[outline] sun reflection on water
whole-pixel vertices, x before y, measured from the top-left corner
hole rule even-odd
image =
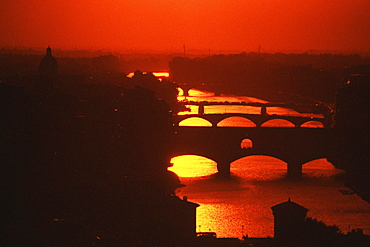
[[[251,155],[253,156],[248,156],[237,160],[231,163],[231,173],[243,178],[252,180],[256,181],[265,180],[271,180],[285,177],[287,172],[287,164],[283,161],[273,157],[261,155]]]
[[[179,123],[179,126],[197,126],[208,127],[212,127],[212,124],[208,121],[204,119],[197,117],[192,117],[184,120]]]
[[[299,181],[293,181],[286,178],[287,170],[287,163],[277,158],[260,155],[254,155],[242,158],[231,163],[231,179],[221,179],[217,176],[209,176],[217,172],[217,164],[212,160],[200,156],[190,155],[175,156],[171,161],[174,165],[168,169],[176,173],[185,187],[178,192],[178,197],[187,196],[189,200],[201,205],[197,210],[197,231],[215,231],[218,237],[240,237],[247,234],[251,237],[273,237],[273,217],[270,207],[285,200],[289,197],[296,202],[310,209],[308,217],[315,217],[331,225],[338,225],[341,230],[345,231],[349,224],[358,228],[363,228],[365,232],[370,232],[367,222],[369,223],[368,204],[362,202],[360,198],[353,195],[344,197],[338,190],[345,189],[341,181],[343,171],[335,168],[332,164],[325,159],[319,159],[303,164],[303,178]],[[259,114],[260,108],[243,107],[239,109],[232,106],[226,110],[224,106],[210,106],[205,108],[205,114],[233,112],[240,112],[250,114]],[[249,98],[239,97],[212,97],[199,95],[186,97],[188,100],[199,101],[244,101],[248,102]],[[217,127],[252,127],[253,123],[239,117],[233,117],[220,122]],[[266,122],[262,127],[293,127],[294,125],[288,121],[281,119]],[[300,114],[289,109],[273,107],[266,113],[271,114],[295,116]],[[188,123],[184,122],[180,125],[203,126],[205,122],[193,117]],[[322,123],[315,121],[309,121],[301,126],[307,128],[323,128]],[[253,141],[247,138],[240,142],[240,148],[253,149]],[[191,111],[182,114],[197,114],[198,106],[190,106]],[[317,117],[315,114],[303,116]]]
[[[197,177],[208,176],[217,173],[217,169],[216,162],[204,157],[193,155],[181,155],[183,156],[178,156],[171,159],[171,164],[172,162],[173,166],[168,168],[168,170],[173,172],[175,173],[180,177]]]
[[[177,195],[186,196],[192,201],[201,205],[197,210],[197,231],[216,231],[218,237],[240,237],[246,233],[251,237],[273,237],[273,217],[270,207],[285,200],[290,197],[315,212],[311,215],[317,217],[331,224],[336,224],[343,229],[347,222],[345,218],[338,216],[337,212],[329,210],[330,206],[325,203],[329,199],[337,202],[346,207],[343,203],[344,197],[339,193],[332,192],[343,187],[338,182],[332,179],[343,172],[337,169],[325,159],[314,160],[303,165],[303,178],[305,182],[295,182],[286,179],[287,163],[274,157],[259,155],[245,157],[231,163],[231,171],[232,175],[230,179],[219,179],[210,175],[216,172],[215,162],[200,156],[185,155],[173,158],[174,167],[182,167],[183,170],[173,171],[179,175],[182,183],[186,185]],[[193,169],[200,169],[197,171],[189,171]]]

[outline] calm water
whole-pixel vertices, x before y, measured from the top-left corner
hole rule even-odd
[[[250,237],[273,237],[273,217],[270,207],[285,201],[289,198],[295,202],[309,209],[307,217],[312,217],[324,222],[328,225],[336,225],[345,233],[350,229],[362,228],[365,234],[370,234],[370,204],[361,200],[357,195],[344,195],[338,191],[348,189],[343,186],[343,171],[337,169],[325,159],[316,160],[305,164],[303,168],[303,178],[298,181],[291,181],[286,179],[286,163],[278,159],[266,156],[249,156],[236,161],[231,164],[232,177],[228,179],[218,179],[212,174],[216,173],[216,163],[203,157],[188,155],[172,158],[173,165],[170,169],[178,174],[183,184],[188,185],[177,192],[180,197],[187,196],[189,200],[201,205],[197,210],[197,231],[215,231],[219,237],[240,237],[246,234]],[[227,101],[264,102],[255,98],[230,96],[214,97],[209,93],[198,91],[192,91],[194,96],[187,97],[188,100],[201,101]],[[248,113],[260,113],[259,107],[235,106],[211,106],[205,108],[205,113],[241,112]],[[299,113],[288,109],[274,107],[267,110],[269,114],[299,115]],[[233,118],[224,122],[222,126],[248,126],[249,122],[238,118]],[[274,121],[265,126],[289,126],[289,123],[282,121]],[[207,123],[194,119],[189,121],[183,125],[206,125]],[[322,127],[317,123],[310,123],[305,127]],[[192,107],[190,114],[197,111],[197,107]]]

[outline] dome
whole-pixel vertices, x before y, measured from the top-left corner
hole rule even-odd
[[[42,59],[39,66],[39,75],[41,76],[48,77],[52,77],[56,75],[57,73],[57,62],[55,58],[52,55],[50,45],[46,50],[46,54]]]

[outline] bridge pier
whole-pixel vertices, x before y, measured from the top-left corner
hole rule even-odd
[[[287,165],[287,176],[288,178],[297,179],[302,177],[302,165],[298,163],[292,163],[290,161]]]
[[[217,162],[217,166],[218,174],[219,175],[222,177],[230,177],[230,163],[228,162]]]
[[[262,106],[261,109],[261,115],[263,116],[267,115],[267,107],[266,106]]]
[[[200,115],[204,115],[204,105],[203,104],[199,104],[198,109],[198,114]]]

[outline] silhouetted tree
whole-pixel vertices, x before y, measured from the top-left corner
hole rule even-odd
[[[303,235],[300,240],[301,246],[342,246],[343,234],[340,231],[338,227],[334,225],[332,226],[327,226],[325,223],[309,217],[305,219],[302,231]]]

